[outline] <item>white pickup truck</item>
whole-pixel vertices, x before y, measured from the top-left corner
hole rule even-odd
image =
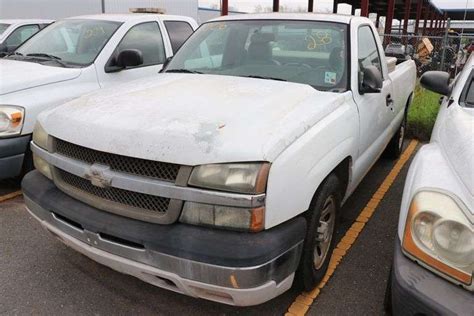
[[[309,290],[324,277],[333,247],[340,207],[384,151],[397,158],[402,148],[406,113],[415,85],[415,64],[410,60],[395,66],[395,60],[387,61],[373,24],[366,18],[337,15],[302,14],[264,14],[223,17],[204,24],[190,37],[157,78],[137,81],[86,96],[41,114],[31,144],[37,169],[26,176],[22,184],[26,204],[30,212],[48,230],[69,246],[101,263],[155,285],[192,296],[233,305],[254,305],[270,300],[289,289],[296,278]]]
[[[146,14],[128,14],[120,15],[104,14],[69,18],[56,22],[31,38],[14,52],[0,61],[0,179],[15,177],[29,170],[31,165],[31,155],[27,149],[38,113],[48,108],[58,105],[95,90],[140,78],[156,76],[167,58],[173,54],[198,26],[192,18],[178,16]]]

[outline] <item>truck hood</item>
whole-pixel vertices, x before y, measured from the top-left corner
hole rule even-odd
[[[87,147],[102,151],[140,158],[186,165],[196,165],[209,163],[255,161],[272,161],[288,146],[317,122],[344,104],[351,93],[340,94],[318,91],[308,85],[267,80],[225,76],[184,74],[160,74],[158,78],[135,81],[118,87],[103,90],[80,98],[44,113],[39,119],[46,131],[55,137]]]
[[[447,158],[455,172],[470,194],[474,196],[474,120],[474,109],[470,108],[464,108],[457,105],[453,104],[444,118],[436,128],[436,135],[433,137],[438,139],[444,155]]]
[[[2,95],[18,91],[35,87],[73,79],[77,77],[81,74],[81,69],[73,68],[65,68],[42,65],[37,63],[4,59],[0,59],[0,95]]]

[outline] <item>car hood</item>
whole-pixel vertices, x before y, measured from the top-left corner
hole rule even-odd
[[[136,81],[113,88],[103,90],[77,99],[55,109],[43,113],[39,119],[46,131],[53,136],[93,149],[140,158],[189,165],[224,162],[263,161],[272,161],[288,146],[313,125],[342,105],[350,93],[341,94],[318,91],[308,85],[267,80],[225,76],[184,74],[160,74],[158,78]]]
[[[470,194],[474,196],[474,113],[474,109],[470,108],[464,108],[457,105],[453,104],[445,116],[440,122],[439,126],[436,126],[434,138],[439,140],[443,153],[450,163],[451,166]]]
[[[38,63],[4,59],[0,59],[0,95],[2,95],[18,91],[35,87],[73,79],[77,77],[81,74],[81,69],[73,68],[65,68],[42,65]]]

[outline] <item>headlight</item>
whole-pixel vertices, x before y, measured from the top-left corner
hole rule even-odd
[[[34,128],[33,135],[33,142],[38,146],[46,150],[48,150],[48,142],[49,136],[39,122],[37,122]]]
[[[24,109],[20,107],[7,105],[0,105],[0,137],[4,137],[15,136],[20,134],[23,126],[24,118]]]
[[[192,202],[185,202],[182,213],[180,217],[180,221],[188,224],[208,226],[218,227],[236,230],[255,232],[263,230],[264,226],[264,218],[265,208],[263,207],[252,209],[213,205],[204,204]]]
[[[189,181],[190,186],[205,188],[238,193],[255,194],[264,193],[266,190],[266,186],[270,165],[269,163],[234,163],[230,164],[214,164],[198,166],[193,169]]]
[[[450,277],[467,285],[471,284],[474,265],[474,228],[458,203],[451,197],[442,193],[431,191],[422,191],[413,198],[407,218],[403,240],[403,249],[416,259]]]

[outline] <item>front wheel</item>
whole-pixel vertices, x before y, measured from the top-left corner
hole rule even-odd
[[[316,285],[320,283],[327,271],[330,259],[335,243],[335,233],[336,231],[341,198],[340,193],[340,186],[338,178],[334,175],[330,175],[324,182],[318,190],[307,213],[307,221],[308,227],[304,243],[303,250],[297,277],[297,281],[303,286],[306,291],[312,290]]]

